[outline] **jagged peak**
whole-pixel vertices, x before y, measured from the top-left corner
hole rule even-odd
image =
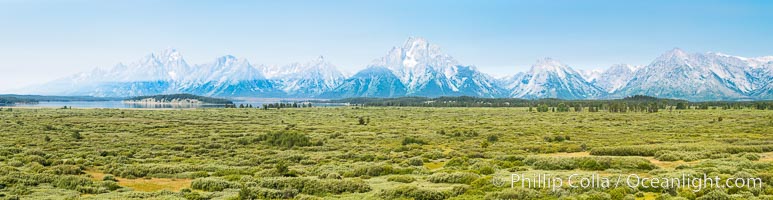
[[[156,58],[160,60],[158,61],[169,61],[169,62],[173,61],[177,61],[182,59],[182,57],[181,53],[174,48],[169,47],[163,50],[158,53],[153,53],[150,55]]]
[[[679,48],[674,48],[666,52],[657,58],[656,61],[664,61],[677,59],[679,60],[683,60],[688,58],[689,54],[687,53],[683,50]]]
[[[226,55],[218,57],[218,60],[235,60],[239,59],[235,56],[231,55]]]
[[[625,64],[619,63],[621,64],[614,64],[606,71],[615,70],[620,70],[635,71],[637,67],[629,64]]]
[[[753,61],[757,59],[751,58],[751,59],[746,57],[736,56],[723,53],[719,52],[708,52],[702,55],[707,56],[711,56],[723,58],[728,59],[726,58],[733,59],[737,59],[744,62],[752,60]]]
[[[227,55],[223,56],[216,58],[216,63],[220,64],[221,65],[230,65],[236,63],[246,63],[248,62],[244,59],[240,59],[235,56],[231,55]]]
[[[145,57],[146,58],[141,61],[144,63],[167,63],[184,62],[182,54],[180,52],[173,48],[166,48],[166,49],[156,52],[152,52]]]
[[[403,46],[404,49],[408,49],[418,47],[426,47],[430,46],[430,44],[425,38],[421,37],[410,36],[406,41]]]
[[[545,57],[537,60],[536,63],[538,65],[563,65],[560,61],[551,57]]]
[[[458,62],[450,56],[442,53],[440,48],[436,45],[429,43],[426,39],[419,37],[409,37],[403,45],[402,47],[393,47],[385,56],[375,60],[370,66],[383,66],[393,71],[396,75],[400,77],[402,82],[409,82],[414,79],[414,76],[421,76],[426,70],[443,71],[448,71],[447,68],[458,65]]]
[[[768,63],[773,62],[773,56],[765,56],[761,57],[757,57],[753,59],[766,63]]]
[[[542,58],[538,59],[534,65],[532,65],[531,72],[534,73],[542,71],[547,71],[564,72],[567,67],[566,65],[555,59],[548,57],[544,57],[546,58]]]
[[[326,68],[333,67],[333,63],[332,65],[329,61],[325,60],[324,56],[320,55],[319,56],[313,59],[305,64],[311,67],[322,68]]]
[[[687,54],[683,49],[676,47],[666,52],[666,54],[681,55],[685,55]]]

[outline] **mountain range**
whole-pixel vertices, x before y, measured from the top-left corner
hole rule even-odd
[[[120,63],[108,69],[98,69],[73,75],[41,85],[25,89],[24,93],[52,95],[84,95],[102,97],[122,97],[177,93],[189,93],[199,95],[222,97],[310,98],[385,97],[418,96],[431,97],[450,96],[503,97],[533,99],[537,98],[592,99],[617,98],[635,95],[645,95],[664,98],[684,99],[693,101],[773,99],[773,56],[754,58],[727,55],[719,53],[687,53],[677,48],[663,54],[646,66],[635,66],[623,64],[611,66],[605,70],[576,70],[566,64],[551,58],[539,59],[528,71],[501,78],[496,78],[481,72],[473,65],[462,64],[449,55],[443,53],[438,46],[418,37],[411,37],[401,46],[394,47],[382,57],[376,59],[362,70],[348,77],[321,56],[310,61],[279,66],[259,65],[251,63],[245,59],[229,55],[217,58],[208,63],[192,65],[187,63],[179,52],[173,49],[151,54],[129,64]]]

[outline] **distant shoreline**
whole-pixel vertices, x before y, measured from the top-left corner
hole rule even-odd
[[[122,103],[127,104],[134,104],[155,105],[208,105],[221,105],[219,104],[209,103],[205,103],[201,101],[194,99],[174,99],[170,101],[160,100],[155,99],[151,98],[145,98],[147,99],[135,100],[125,100],[121,101]]]

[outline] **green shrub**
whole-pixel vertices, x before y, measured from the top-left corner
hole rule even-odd
[[[656,159],[660,161],[676,161],[681,160],[681,156],[673,152],[667,151],[669,152],[662,152],[661,150],[662,153],[659,152],[659,155],[655,156],[655,160]]]
[[[382,190],[382,191],[379,195],[381,198],[390,200],[393,199],[403,199],[426,200],[441,200],[446,199],[451,197],[451,191],[441,191],[424,189],[420,189],[415,186],[405,185],[401,185],[395,188]]]
[[[707,193],[702,196],[697,198],[697,200],[731,200],[730,195],[729,195],[722,190],[720,189],[715,189]]]
[[[23,162],[26,163],[38,163],[45,166],[51,165],[50,164],[47,159],[39,155],[28,155],[23,158]]]
[[[761,158],[760,157],[758,154],[752,153],[746,153],[740,156],[744,158],[745,158],[751,161],[757,161]]]
[[[336,173],[328,173],[326,174],[320,174],[318,177],[318,178],[323,179],[341,179],[343,178],[340,174]]]
[[[76,140],[80,140],[84,138],[83,137],[79,131],[73,131],[75,132],[71,132],[70,136],[74,139]]]
[[[451,159],[444,164],[444,167],[455,168],[463,168],[468,166],[469,164],[468,160],[465,158],[459,157],[455,157]]]
[[[589,191],[581,195],[581,199],[582,198],[586,200],[612,200],[612,198],[610,194],[598,191]]]
[[[428,144],[425,141],[411,137],[404,137],[402,141],[402,145],[406,145],[413,144],[423,145]]]
[[[136,178],[145,177],[149,175],[156,174],[177,174],[187,172],[201,171],[199,170],[203,169],[199,166],[194,166],[183,164],[177,164],[173,165],[169,164],[148,164],[132,165],[114,164],[105,166],[107,167],[106,172],[114,175],[119,177],[132,178]]]
[[[62,175],[78,175],[83,173],[81,168],[80,166],[72,165],[58,165],[50,168],[49,171],[53,173],[53,174]]]
[[[524,200],[537,199],[541,198],[541,194],[537,191],[529,188],[514,187],[514,188],[507,189],[500,192],[496,192],[490,193],[485,196],[485,199],[490,200],[513,199]]]
[[[664,161],[679,161],[677,160],[691,161],[708,158],[714,153],[706,151],[673,151],[665,150],[656,152],[655,157],[657,160]]]
[[[423,166],[423,159],[420,157],[414,157],[408,160],[408,164],[412,166]]]
[[[233,183],[220,178],[202,178],[200,179],[195,179],[191,184],[191,188],[210,192],[219,191],[223,191],[224,189],[233,188],[239,188],[239,184]]]
[[[710,154],[728,153],[730,154],[747,153],[756,153],[769,152],[773,151],[773,145],[753,145],[738,146],[734,145],[730,146],[726,145],[721,145],[709,146],[693,144],[687,144],[683,145],[649,145],[627,146],[598,147],[591,149],[590,155],[624,156],[656,156],[656,153],[663,151],[695,152],[705,151],[696,155],[709,155],[705,157],[710,157]]]
[[[393,174],[408,174],[414,171],[412,168],[395,168],[390,165],[386,164],[377,164],[373,165],[369,165],[359,166],[350,172],[344,174],[344,176],[349,177],[359,177],[367,175],[373,177],[386,175]]]
[[[496,135],[490,135],[487,137],[487,141],[490,142],[497,142],[499,139],[500,138]]]
[[[97,194],[110,192],[106,188],[89,186],[77,186],[75,190],[81,193],[86,194]]]
[[[487,175],[494,174],[496,171],[496,169],[494,165],[484,162],[477,162],[479,163],[475,163],[471,168],[472,169],[480,174]]]
[[[473,173],[463,172],[455,172],[453,173],[439,173],[433,174],[427,177],[427,181],[434,183],[451,183],[468,184],[474,181],[480,177],[479,175]]]
[[[302,177],[277,177],[275,178],[264,178],[255,180],[255,184],[261,187],[279,190],[292,189],[296,189],[300,193],[312,195],[339,194],[347,192],[350,193],[361,193],[370,191],[371,187],[366,183],[360,180],[346,180],[326,179],[322,180],[318,179]]]
[[[97,185],[102,188],[104,188],[108,190],[113,191],[118,189],[122,187],[116,182],[114,181],[99,181],[101,182],[97,182],[96,186]]]
[[[53,184],[55,187],[67,189],[74,190],[80,186],[90,186],[93,182],[88,178],[78,176],[70,175],[64,175],[66,176],[61,176],[53,180]]]
[[[104,174],[103,181],[112,181],[117,182],[116,178],[112,175],[110,174],[106,174],[105,176]]]
[[[299,191],[290,189],[284,190],[279,190],[262,188],[250,187],[243,187],[239,192],[238,198],[242,200],[266,199],[287,199],[295,197]]]
[[[643,158],[625,157],[595,157],[597,156],[589,157],[557,157],[535,156],[525,158],[524,163],[531,166],[536,169],[547,170],[571,170],[575,169],[592,170],[621,169],[630,169],[649,170],[657,168],[654,164]]]
[[[453,186],[450,192],[451,192],[451,196],[456,196],[464,194],[468,191],[470,190],[470,186],[466,185],[456,185],[454,186]]]
[[[294,132],[274,132],[270,133],[260,136],[259,140],[263,141],[267,144],[273,146],[290,148],[296,146],[302,147],[307,146],[311,146],[312,144],[310,141],[309,137],[303,134]]]
[[[410,183],[415,181],[416,179],[410,176],[404,175],[392,175],[394,176],[389,176],[387,179],[388,181],[406,183]]]

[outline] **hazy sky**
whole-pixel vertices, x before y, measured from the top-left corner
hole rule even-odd
[[[310,60],[322,55],[343,70],[353,72],[385,54],[391,47],[401,45],[410,36],[424,37],[464,64],[479,66],[482,71],[497,75],[526,71],[537,58],[554,57],[573,67],[584,69],[603,68],[618,63],[643,65],[669,49],[679,47],[689,52],[716,52],[751,57],[773,54],[773,1],[558,1],[480,1],[476,0],[432,1],[401,0],[365,1],[312,0],[302,1],[202,1],[180,0],[72,1],[0,0],[0,91],[40,83],[98,67],[108,68],[119,62],[131,63],[150,53],[169,48],[177,48],[190,64],[210,62],[216,57],[229,54],[246,58],[252,63],[279,65]]]

